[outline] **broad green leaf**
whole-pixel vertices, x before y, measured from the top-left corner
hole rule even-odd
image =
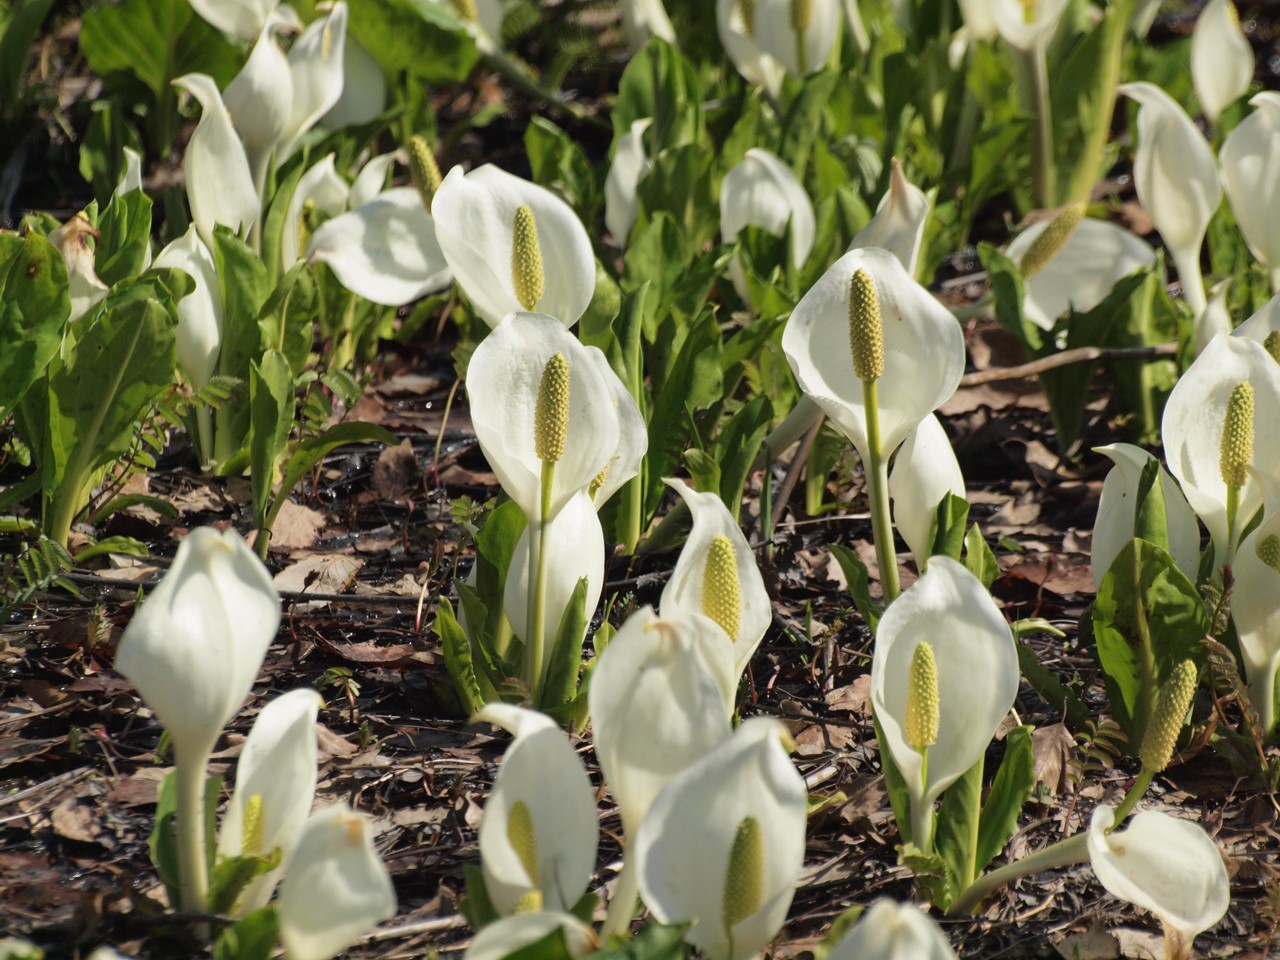
[[[1163,485],[1160,481],[1161,464],[1158,459],[1152,458],[1144,465],[1139,481],[1135,507],[1134,537],[1147,542],[1167,552],[1169,551],[1167,520],[1163,490]]]
[[[710,453],[698,448],[692,448],[685,451],[683,457],[684,465],[697,490],[719,490],[721,486],[721,466]]]
[[[542,706],[555,708],[572,702],[577,693],[579,672],[582,666],[582,650],[590,615],[595,612],[586,610],[587,577],[581,577],[578,581],[562,614],[554,641],[543,692]]]
[[[1033,791],[1036,783],[1034,751],[1031,738],[1032,726],[1024,725],[1011,730],[1006,737],[1006,752],[982,808],[977,837],[975,875],[980,874],[985,868],[1003,849],[1016,830],[1018,818],[1023,806]]]
[[[800,92],[789,104],[783,122],[779,155],[798,176],[802,176],[813,144],[821,131],[824,113],[829,108],[832,92],[842,77],[839,71],[826,69],[805,77]]]
[[[45,238],[33,233],[23,238],[10,234],[0,234],[0,418],[13,409],[34,381],[41,376],[58,349],[70,310],[66,264],[61,255]]]
[[[869,572],[866,566],[853,550],[841,544],[831,544],[829,548],[844,574],[852,600],[868,629],[874,634],[882,611],[869,592]]]
[[[276,908],[272,905],[252,912],[220,933],[214,947],[214,960],[268,960],[274,954],[278,937],[278,919]]]
[[[703,125],[701,105],[704,99],[695,68],[680,52],[659,38],[651,38],[645,46],[631,58],[619,82],[618,98],[611,113],[614,130],[614,144],[638,119],[653,118],[654,124],[645,136],[648,156],[657,156],[665,149],[683,144],[700,142]]]
[[[492,510],[476,535],[476,593],[488,612],[488,622],[483,626],[487,636],[495,639],[495,652],[504,659],[507,651],[504,643],[496,642],[506,616],[503,611],[506,578],[517,543],[527,524],[527,520],[519,505],[513,501],[507,500]]]
[[[258,318],[270,290],[265,266],[246,244],[224,227],[220,226],[214,232],[212,252],[221,290],[223,317],[217,374],[248,383],[250,376],[250,368],[263,354],[265,344]],[[234,396],[216,410],[215,459],[224,466],[232,463],[243,450],[250,434],[250,407],[247,392]]]
[[[473,930],[477,932],[500,917],[490,899],[481,869],[476,863],[466,863],[462,866],[465,893],[459,904],[459,910]]]
[[[405,71],[431,84],[459,83],[467,78],[480,55],[474,39],[448,5],[434,3],[429,0],[349,0],[349,34],[375,57],[385,73],[392,75]]]
[[[979,870],[976,860],[979,843],[979,824],[982,811],[981,799],[984,764],[984,758],[981,758],[943,793],[935,822],[935,849],[946,866],[947,880],[945,901],[938,906],[946,906],[952,896],[968,887],[976,877]]]
[[[43,22],[53,4],[53,0],[15,0],[0,27],[0,118],[11,118],[17,115],[21,89],[21,83],[31,48],[39,36]]]
[[[1002,326],[1015,337],[1031,352],[1039,351],[1043,343],[1042,331],[1025,316],[1023,305],[1025,292],[1023,279],[1017,267],[1001,250],[988,243],[979,243],[978,250],[980,259],[989,272],[992,293],[996,304],[996,317]]]
[[[261,306],[258,316],[258,329],[263,342],[282,352],[288,360],[295,377],[301,374],[311,351],[313,341],[317,302],[316,284],[313,273],[305,261],[299,261],[280,281],[275,289]]]
[[[667,925],[651,921],[644,926],[640,933],[619,943],[613,943],[588,955],[593,960],[684,960],[690,954],[683,937],[689,925]]]
[[[716,445],[720,471],[720,483],[715,486],[700,487],[700,489],[718,489],[721,497],[736,521],[739,517],[744,495],[744,487],[758,453],[773,419],[773,408],[767,396],[756,396],[739,410],[724,429]]]
[[[965,550],[963,562],[967,569],[972,573],[989,589],[1001,573],[996,556],[987,543],[976,522],[974,523],[966,534],[964,542]]]
[[[971,506],[965,498],[949,493],[938,503],[933,523],[934,537],[930,556],[943,555],[959,561],[965,544],[965,530]]]
[[[293,422],[296,403],[293,378],[289,363],[282,353],[273,349],[266,352],[259,363],[251,364],[249,378],[250,412],[251,417],[250,452],[252,496],[255,521],[261,531],[269,535],[270,528],[267,518],[273,484],[279,461],[285,450]],[[280,499],[287,498],[288,490],[281,490]]]
[[[95,258],[95,270],[100,280],[109,286],[141,273],[149,260],[152,220],[152,201],[142,190],[135,190],[124,194],[113,194],[97,223],[99,235]]]
[[[471,643],[455,617],[452,606],[447,600],[441,599],[437,608],[437,613],[432,629],[440,637],[445,660],[445,665],[465,713],[469,716],[482,709],[486,701],[472,658]]]
[[[209,908],[211,913],[224,914],[231,911],[241,893],[253,880],[270,872],[280,866],[282,855],[281,849],[277,846],[268,855],[245,855],[220,858],[215,865],[210,879]]]

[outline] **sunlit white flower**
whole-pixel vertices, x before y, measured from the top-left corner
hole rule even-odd
[[[279,0],[191,0],[191,6],[199,16],[222,31],[233,34],[242,39],[247,40],[258,36],[272,11],[277,7]]]
[[[1222,183],[1239,227],[1251,251],[1270,271],[1272,292],[1280,291],[1280,180],[1274,174],[1274,158],[1280,154],[1280,93],[1265,90],[1249,100],[1256,109],[1228,134],[1219,151]]]
[[[286,5],[278,8],[269,15],[244,66],[223,92],[224,102],[245,148],[257,189],[261,193],[271,155],[288,127],[294,96],[294,82],[288,58],[275,39],[283,32],[300,30],[302,25],[293,9]]]
[[[309,168],[298,181],[286,211],[281,237],[281,271],[287,271],[299,259],[308,248],[310,230],[304,219],[304,211],[317,211],[328,217],[335,217],[345,212],[351,189],[335,169],[335,154],[329,154]]]
[[[915,905],[897,903],[887,898],[881,898],[873,903],[859,919],[851,931],[831,949],[827,960],[956,960],[956,955],[942,931],[928,915]]]
[[[647,157],[642,136],[652,123],[652,118],[645,117],[633,122],[629,130],[620,137],[605,182],[605,223],[618,246],[625,246],[631,229],[638,215],[637,188],[640,181],[653,167],[653,162]]]
[[[173,84],[193,95],[202,107],[201,118],[187,145],[183,163],[187,194],[193,221],[206,245],[211,244],[215,224],[222,224],[239,233],[248,232],[260,214],[259,199],[245,151],[213,79],[205,74],[188,74],[173,80]]]
[[[842,9],[839,0],[753,0],[754,20],[750,34],[762,50],[783,66],[793,76],[803,76],[823,68],[841,28]]]
[[[319,121],[320,126],[332,130],[368,123],[380,116],[386,107],[387,90],[386,79],[378,62],[364,47],[348,36],[345,42],[343,57],[343,85],[341,95]]]
[[[970,40],[977,42],[982,42],[994,39],[999,33],[996,21],[990,0],[959,0],[959,5],[965,29]]]
[[[155,259],[155,267],[182,269],[195,281],[195,288],[177,304],[178,324],[175,334],[178,367],[194,390],[199,391],[206,386],[216,371],[220,352],[223,311],[221,290],[212,255],[192,225],[183,236],[169,243]]]
[[[923,570],[932,552],[932,535],[935,529],[936,510],[943,498],[949,495],[965,497],[964,478],[947,434],[934,414],[928,414],[908,436],[899,449],[889,479],[889,490],[893,503],[893,521],[911,551],[918,570]]]
[[[912,277],[916,276],[919,254],[931,203],[923,192],[907,180],[898,157],[892,157],[889,190],[882,198],[872,219],[854,237],[849,248],[878,247],[888,250],[898,258]]]
[[[786,73],[786,67],[763,48],[755,39],[754,24],[748,24],[744,19],[744,5],[741,0],[716,0],[717,25],[720,39],[727,55],[738,71],[747,82],[764,87],[769,96],[776,101],[780,93],[782,80]]]
[[[563,931],[565,945],[571,958],[584,958],[600,946],[593,929],[571,914],[563,912],[540,911],[502,917],[488,924],[478,932],[463,955],[463,960],[503,960],[514,953],[545,938],[558,928]]]
[[[674,28],[661,0],[623,0],[622,9],[624,30],[631,48],[637,49],[645,44],[651,35],[674,45],[677,41]]]
[[[791,226],[791,263],[798,268],[806,262],[813,246],[816,228],[814,209],[808,194],[788,166],[775,154],[759,148],[750,148],[740,162],[725,175],[720,188],[721,232],[724,242],[733,243],[743,228],[753,225],[781,238]],[[731,265],[731,274],[736,291],[744,301],[748,299],[746,282],[736,257]]]
[[[348,14],[346,3],[338,0],[329,13],[308,25],[290,48],[288,58],[292,79],[293,95],[288,122],[279,140],[277,156],[284,159],[292,154],[305,134],[338,102],[344,87],[343,71]]]
[[[990,17],[994,22],[995,27],[1007,44],[1028,53],[1038,45],[1048,44],[1056,30],[1067,4],[1067,0],[989,0]]]
[[[1250,700],[1261,720],[1263,734],[1267,736],[1276,724],[1276,679],[1280,669],[1280,606],[1274,602],[1280,588],[1280,513],[1272,510],[1255,530],[1242,542],[1233,562],[1235,585],[1232,595],[1231,612],[1238,636]]]
[[[1190,63],[1192,78],[1201,107],[1210,123],[1216,124],[1221,113],[1247,91],[1253,78],[1255,62],[1252,46],[1242,32],[1238,15],[1232,0],[1209,0],[1201,10],[1192,33],[1190,48]]]

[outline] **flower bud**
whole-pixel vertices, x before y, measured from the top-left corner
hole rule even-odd
[[[763,836],[759,822],[755,817],[748,816],[739,823],[732,843],[724,885],[724,894],[722,915],[725,931],[731,940],[734,926],[759,911],[762,905],[764,862],[764,849]]]
[[[885,365],[883,335],[883,324],[878,296],[873,280],[868,272],[860,268],[853,275],[851,280],[849,306],[850,342],[854,372],[862,381],[875,381],[883,375]]]
[[[1163,771],[1168,765],[1197,685],[1197,668],[1191,660],[1183,660],[1174,669],[1167,682],[1161,686],[1159,698],[1147,726],[1139,754],[1143,767],[1154,772]]]
[[[559,461],[563,455],[568,432],[570,383],[569,363],[563,353],[556,352],[547,362],[540,381],[535,410],[535,450],[542,461],[552,463]]]
[[[909,670],[904,732],[906,744],[918,752],[922,752],[937,743],[940,721],[939,687],[937,669],[933,648],[928,642],[922,641],[914,649]]]
[[[1020,266],[1024,279],[1032,277],[1047,265],[1066,245],[1071,238],[1084,216],[1086,205],[1082,202],[1075,202],[1064,207],[1035,239],[1022,258]]]
[[[720,626],[731,639],[736,639],[740,628],[741,612],[741,588],[739,580],[735,550],[732,542],[727,536],[717,535],[712,539],[708,548],[702,583],[702,612]]]
[[[529,204],[523,204],[516,208],[513,225],[513,242],[511,266],[515,295],[526,311],[533,311],[544,294],[544,272],[534,213]]]
[[[424,208],[430,212],[434,197],[442,182],[442,178],[438,165],[427,141],[421,135],[414,135],[409,141],[410,166],[412,182],[422,198]]]
[[[1247,381],[1241,381],[1233,388],[1227,404],[1220,448],[1220,468],[1223,481],[1229,487],[1242,488],[1247,480],[1247,467],[1252,459],[1254,439],[1254,393],[1252,384]]]

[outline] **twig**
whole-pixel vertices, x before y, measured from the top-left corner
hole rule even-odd
[[[991,368],[962,376],[960,387],[967,387],[992,382],[1033,377],[1048,370],[1081,362],[1124,359],[1150,359],[1176,355],[1178,346],[1175,341],[1150,346],[1113,348],[1083,347],[1063,351],[1016,366]]]
[[[377,930],[362,941],[368,943],[464,927],[468,924],[466,919],[461,914],[425,919]]]

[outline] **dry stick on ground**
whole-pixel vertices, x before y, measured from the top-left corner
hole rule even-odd
[[[1115,348],[1083,347],[1063,351],[1019,365],[1010,367],[996,367],[967,374],[961,380],[960,387],[969,387],[999,381],[1032,377],[1045,371],[1080,362],[1125,359],[1150,359],[1176,355],[1178,347],[1176,341],[1148,346]]]

